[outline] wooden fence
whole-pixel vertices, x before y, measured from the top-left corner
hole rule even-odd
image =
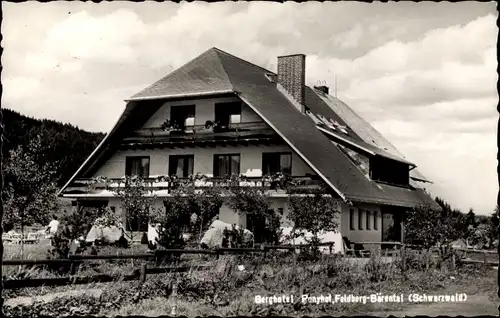
[[[4,288],[9,289],[46,286],[58,286],[72,284],[86,284],[94,282],[110,282],[120,280],[128,281],[135,280],[145,281],[148,274],[156,274],[172,272],[186,272],[192,270],[205,270],[214,267],[209,265],[189,266],[173,266],[149,268],[143,264],[131,274],[125,275],[109,275],[105,274],[82,277],[75,276],[78,265],[87,260],[115,260],[132,259],[157,260],[168,255],[175,256],[179,256],[183,254],[213,255],[218,259],[220,255],[229,254],[263,253],[263,258],[271,250],[301,250],[311,246],[304,244],[294,245],[262,246],[259,248],[222,248],[210,250],[206,249],[163,249],[157,250],[151,253],[137,254],[97,255],[72,255],[67,259],[3,260],[3,266],[36,265],[63,265],[71,264],[71,276],[67,277],[48,278],[13,280],[4,280]],[[394,256],[395,253],[399,255],[404,264],[405,258],[405,251],[421,247],[402,244],[398,242],[361,242],[356,244],[370,245],[378,245],[377,249],[368,249],[362,251],[370,251],[371,256],[375,250],[377,256],[383,256],[382,251],[382,245],[391,245],[393,249],[385,249],[385,256]],[[455,251],[464,253],[465,257],[469,253],[483,255],[481,260],[466,258],[456,259],[455,252],[452,257],[452,267],[454,270],[458,261],[467,264],[483,264],[485,268],[488,266],[499,266],[499,261],[488,261],[488,255],[495,255],[497,251],[491,251],[464,249],[455,249]],[[318,245],[321,246],[328,246],[331,255],[333,252],[334,242],[325,242]],[[429,267],[429,260],[432,254],[427,254],[426,267]],[[345,256],[349,256],[348,249]]]
[[[499,266],[499,261],[489,261],[490,256],[498,255],[497,251],[482,250],[466,249],[455,249],[455,251],[464,253],[464,257],[459,261],[466,264],[483,264],[484,268],[488,266]],[[452,256],[452,268],[455,269],[457,261],[455,252]],[[481,260],[471,258],[466,255],[470,253],[471,254],[481,255]]]
[[[109,275],[105,274],[82,277],[75,276],[78,265],[87,260],[112,260],[135,259],[160,259],[165,255],[179,256],[183,254],[213,255],[218,259],[220,255],[229,254],[262,253],[265,259],[267,251],[274,250],[294,250],[307,248],[311,245],[300,244],[298,245],[262,246],[259,248],[222,248],[210,250],[206,249],[165,249],[157,250],[151,253],[137,254],[97,255],[72,255],[67,259],[48,259],[4,260],[2,266],[39,265],[64,265],[71,264],[71,276],[66,277],[12,280],[4,280],[4,289],[11,289],[46,286],[58,286],[72,284],[85,284],[99,282],[110,282],[120,280],[127,281],[136,280],[145,281],[147,274],[156,274],[172,272],[186,272],[192,270],[205,270],[214,267],[209,265],[185,266],[173,266],[149,268],[143,264],[131,274],[125,275]],[[325,242],[318,245],[321,246],[328,246],[330,253],[333,253],[334,242]]]

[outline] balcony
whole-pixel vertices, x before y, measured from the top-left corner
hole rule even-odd
[[[175,181],[165,181],[160,177],[152,177],[143,179],[146,189],[160,196],[168,196],[185,187],[194,187],[195,190],[201,190],[216,187],[224,189],[228,189],[231,187],[252,187],[261,188],[271,194],[300,193],[306,191],[320,189],[324,182],[318,176],[295,176],[290,178],[286,181],[260,177],[246,177],[234,181],[227,178],[217,178],[209,177],[201,179],[185,178],[176,178]],[[107,179],[107,182],[96,182],[91,179],[86,179],[82,178],[74,181],[66,189],[65,194],[69,196],[73,194],[97,194],[107,190],[110,194],[113,188],[123,187],[126,179],[120,178]]]
[[[227,127],[208,127],[201,125],[188,126],[182,130],[163,130],[161,127],[142,129],[134,131],[131,136],[124,138],[121,144],[121,148],[132,149],[137,148],[142,149],[164,147],[184,147],[207,146],[221,144],[243,144],[247,143],[262,144],[267,144],[282,143],[281,138],[269,127],[263,122],[250,122],[246,123],[231,124]]]

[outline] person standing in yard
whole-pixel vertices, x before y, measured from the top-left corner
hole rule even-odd
[[[50,221],[48,226],[47,227],[46,231],[49,235],[49,238],[52,240],[58,229],[59,223],[58,219],[57,221],[57,216],[54,216],[52,220]]]

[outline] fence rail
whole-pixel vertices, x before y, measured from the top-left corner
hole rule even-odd
[[[259,248],[230,248],[206,249],[160,249],[149,253],[137,254],[95,255],[72,255],[67,259],[51,259],[3,260],[3,266],[32,265],[58,265],[72,264],[71,273],[74,274],[78,265],[87,260],[113,260],[136,259],[157,259],[167,255],[179,256],[183,254],[200,255],[213,255],[217,257],[226,254],[263,253],[265,258],[267,252],[271,250],[300,250],[310,247],[312,244],[288,244],[284,245],[263,245]],[[59,286],[71,284],[85,284],[99,282],[110,282],[120,280],[126,281],[137,280],[145,281],[147,274],[156,274],[172,272],[186,272],[192,270],[205,270],[209,268],[213,268],[213,265],[181,266],[173,266],[149,268],[143,263],[140,268],[135,270],[132,274],[122,275],[111,275],[103,274],[84,277],[80,277],[73,275],[66,277],[29,279],[15,280],[17,279],[4,280],[4,289],[11,289],[46,286]],[[457,251],[467,253],[483,254],[483,260],[467,259],[461,259],[460,261],[465,264],[483,264],[485,268],[488,266],[499,266],[499,261],[490,261],[486,257],[497,253],[495,251],[491,251],[467,249],[454,249]],[[406,247],[410,249],[415,246],[407,245],[397,242],[359,242],[358,244],[363,244],[380,245],[378,250],[381,250],[382,245],[389,245],[398,246],[401,254],[403,260]],[[334,242],[324,242],[317,245],[320,246],[328,246],[331,255],[334,247]],[[454,269],[456,265],[456,255],[452,256],[452,265]],[[427,264],[429,263],[430,255],[428,255]]]
[[[489,250],[484,250],[466,249],[458,248],[454,250],[464,252],[470,253],[487,254],[497,254],[497,251]]]
[[[3,260],[3,266],[34,265],[57,265],[72,264],[71,272],[74,273],[76,269],[76,265],[82,263],[87,260],[112,260],[135,259],[156,259],[166,255],[172,255],[179,256],[183,254],[215,255],[218,259],[219,255],[230,254],[259,253],[264,253],[264,257],[269,250],[288,249],[302,249],[311,246],[310,244],[298,244],[296,245],[268,246],[262,245],[261,248],[230,248],[206,249],[162,249],[156,250],[150,253],[140,254],[93,255],[72,255],[67,259],[45,259],[19,260]],[[137,280],[146,281],[146,274],[157,274],[171,272],[186,272],[193,269],[198,270],[203,270],[214,267],[205,265],[189,266],[175,266],[148,268],[143,264],[140,269],[135,270],[134,273],[127,275],[110,275],[104,274],[85,277],[74,276],[51,278],[24,279],[20,280],[4,280],[4,289],[11,289],[46,286],[59,286],[71,284],[85,284],[99,282],[110,282],[118,280],[128,281]],[[335,242],[325,242],[318,245],[323,246],[330,246],[331,252]]]
[[[144,283],[147,274],[158,274],[172,272],[187,272],[191,270],[204,270],[214,267],[212,266],[203,265],[195,266],[173,266],[154,268],[148,268],[143,264],[140,269],[135,270],[132,274],[122,275],[115,275],[103,274],[81,277],[77,276],[73,276],[50,278],[42,278],[15,280],[4,280],[4,289],[17,289],[30,287],[51,286],[56,286],[73,285],[95,283],[101,283],[117,281],[129,281],[140,280]]]

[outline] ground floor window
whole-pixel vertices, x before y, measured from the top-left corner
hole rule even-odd
[[[363,230],[363,211],[364,210],[358,209],[358,230]]]
[[[350,230],[355,230],[355,222],[354,217],[355,219],[355,213],[354,209],[351,208],[350,210],[349,217],[349,224]]]

